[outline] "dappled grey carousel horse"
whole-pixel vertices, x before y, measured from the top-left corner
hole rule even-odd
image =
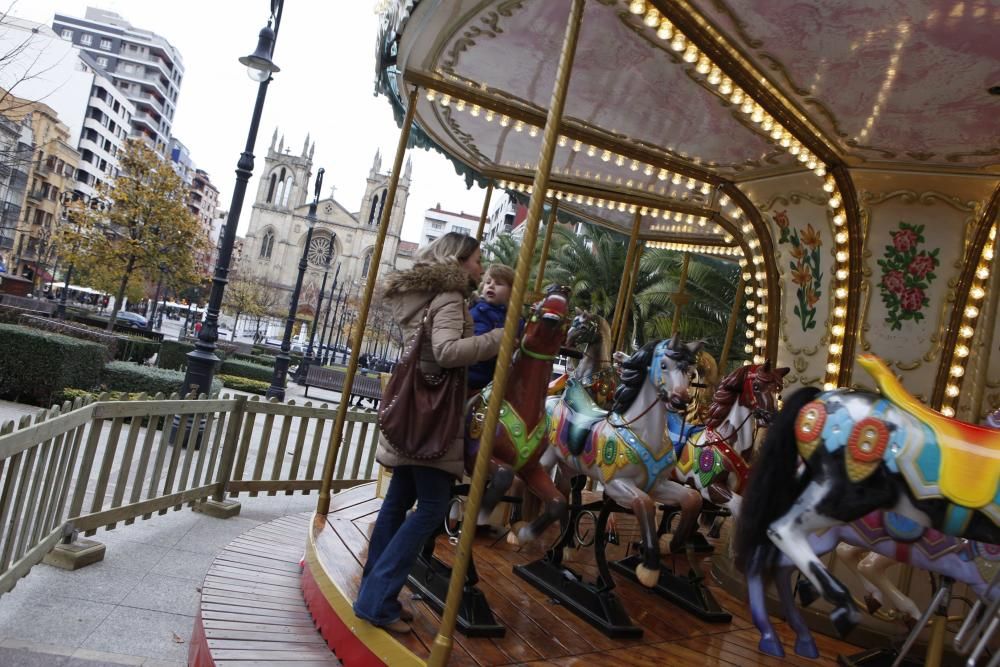
[[[697,492],[672,480],[670,474],[676,463],[673,445],[662,438],[668,411],[683,411],[687,408],[690,377],[701,342],[682,344],[676,336],[672,339],[649,343],[622,363],[622,375],[611,411],[601,410],[580,383],[570,379],[562,396],[549,397],[547,406],[550,422],[547,437],[550,446],[543,455],[542,465],[548,468],[558,464],[565,479],[582,474],[601,483],[607,496],[619,505],[633,512],[639,524],[642,544],[642,560],[636,569],[636,576],[643,585],[652,587],[659,581],[660,551],[657,539],[656,502],[681,506],[688,521],[680,526],[670,547],[678,551],[683,550],[685,538],[694,526],[702,498]]]

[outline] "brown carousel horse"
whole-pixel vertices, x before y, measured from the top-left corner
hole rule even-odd
[[[554,361],[565,339],[568,309],[568,288],[550,287],[545,298],[533,307],[511,369],[496,431],[490,466],[490,479],[482,499],[478,523],[487,523],[491,512],[503,498],[517,476],[544,504],[543,514],[536,520],[547,524],[561,517],[566,507],[566,500],[549,475],[539,464],[547,425],[545,399]],[[465,460],[470,475],[476,458],[488,401],[492,385],[488,385],[471,403],[467,421]]]

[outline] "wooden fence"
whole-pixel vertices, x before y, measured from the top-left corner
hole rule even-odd
[[[92,536],[101,525],[111,529],[210,498],[221,501],[227,496],[309,492],[320,489],[323,466],[330,444],[336,411],[326,405],[267,402],[255,397],[179,399],[176,394],[167,400],[160,395],[151,400],[108,401],[104,395],[96,401],[68,403],[0,427],[0,595],[6,592],[61,541],[71,542],[79,532]],[[376,414],[349,410],[343,442],[334,471],[333,491],[373,480],[377,439]]]

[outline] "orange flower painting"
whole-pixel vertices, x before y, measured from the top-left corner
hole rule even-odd
[[[773,219],[780,232],[779,245],[790,245],[789,252],[792,258],[788,265],[791,270],[791,280],[797,287],[796,292],[797,302],[793,311],[798,318],[803,333],[816,327],[816,319],[817,305],[822,295],[821,249],[822,245],[822,236],[821,231],[809,224],[801,231],[793,226],[786,210],[773,212]]]

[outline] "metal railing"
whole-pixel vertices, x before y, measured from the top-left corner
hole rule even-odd
[[[310,493],[321,488],[321,476],[331,440],[336,410],[324,405],[267,402],[254,397],[180,399],[176,396],[110,402],[104,394],[97,401],[68,403],[0,427],[0,596],[8,590],[61,541],[70,542],[80,533],[92,535],[102,526],[111,529],[209,499],[219,501],[242,494]],[[332,488],[338,490],[375,480],[376,414],[350,410]]]

